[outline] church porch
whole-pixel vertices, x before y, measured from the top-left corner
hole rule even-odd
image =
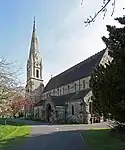
[[[56,119],[59,124],[59,122],[66,123],[89,123],[89,122],[91,115],[88,108],[89,106],[84,100],[84,99],[87,95],[88,92],[89,94],[90,89],[88,90],[82,91],[76,92],[78,93],[73,93],[61,96],[53,96],[51,97],[51,101],[52,101],[55,107],[55,113]]]

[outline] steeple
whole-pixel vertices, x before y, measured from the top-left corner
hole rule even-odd
[[[35,90],[38,89],[41,84],[43,85],[42,74],[42,61],[39,50],[38,41],[36,34],[36,25],[35,16],[33,22],[33,27],[31,41],[29,56],[29,58],[27,62],[27,86],[29,87],[31,83],[33,85],[30,87],[31,91],[35,91],[33,90],[37,91]]]
[[[34,101],[35,102],[37,102],[41,100],[41,93],[43,92],[44,86],[42,78],[42,61],[39,50],[38,41],[36,34],[36,25],[35,16],[33,22],[32,34],[30,48],[29,57],[27,61],[27,80],[25,90],[26,88],[26,95],[25,95],[27,99],[30,99]],[[28,108],[28,114],[33,114],[33,110],[32,108]]]
[[[33,28],[31,42],[30,51],[29,55],[29,59],[33,53],[34,55],[37,51],[38,55],[41,55],[39,53],[38,44],[38,40],[36,34],[36,24],[35,17],[34,15]]]

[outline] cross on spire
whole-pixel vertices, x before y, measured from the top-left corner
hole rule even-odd
[[[34,31],[36,30],[36,26],[35,28],[36,25],[35,24],[35,15],[34,18],[33,30]]]

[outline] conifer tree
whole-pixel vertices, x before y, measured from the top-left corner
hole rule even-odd
[[[114,19],[124,26],[118,28],[114,26],[107,25],[107,31],[109,32],[109,36],[108,38],[104,37],[102,37],[102,39],[106,45],[107,49],[109,49],[108,55],[112,58],[112,61],[104,65],[101,65],[97,66],[95,70],[94,69],[91,75],[90,86],[92,88],[93,96],[93,105],[95,109],[95,111],[100,113],[100,114],[104,113],[104,116],[109,117],[109,116],[117,121],[122,122],[120,123],[125,123],[125,16],[123,17],[122,17]]]

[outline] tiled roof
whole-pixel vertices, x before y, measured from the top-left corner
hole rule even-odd
[[[105,51],[105,49],[101,51],[85,60],[74,66],[65,71],[60,74],[56,76],[51,79],[50,80],[44,89],[43,93],[44,92],[45,92],[59,87],[63,85],[65,85],[72,82],[85,77],[89,76],[92,70],[92,69],[96,67],[96,65],[98,65]]]
[[[85,97],[86,95],[91,89],[86,89],[88,90],[80,91],[77,93],[72,93],[61,96],[52,96],[51,99],[53,103],[57,106],[64,106],[66,102],[72,101],[77,99],[81,99]]]

